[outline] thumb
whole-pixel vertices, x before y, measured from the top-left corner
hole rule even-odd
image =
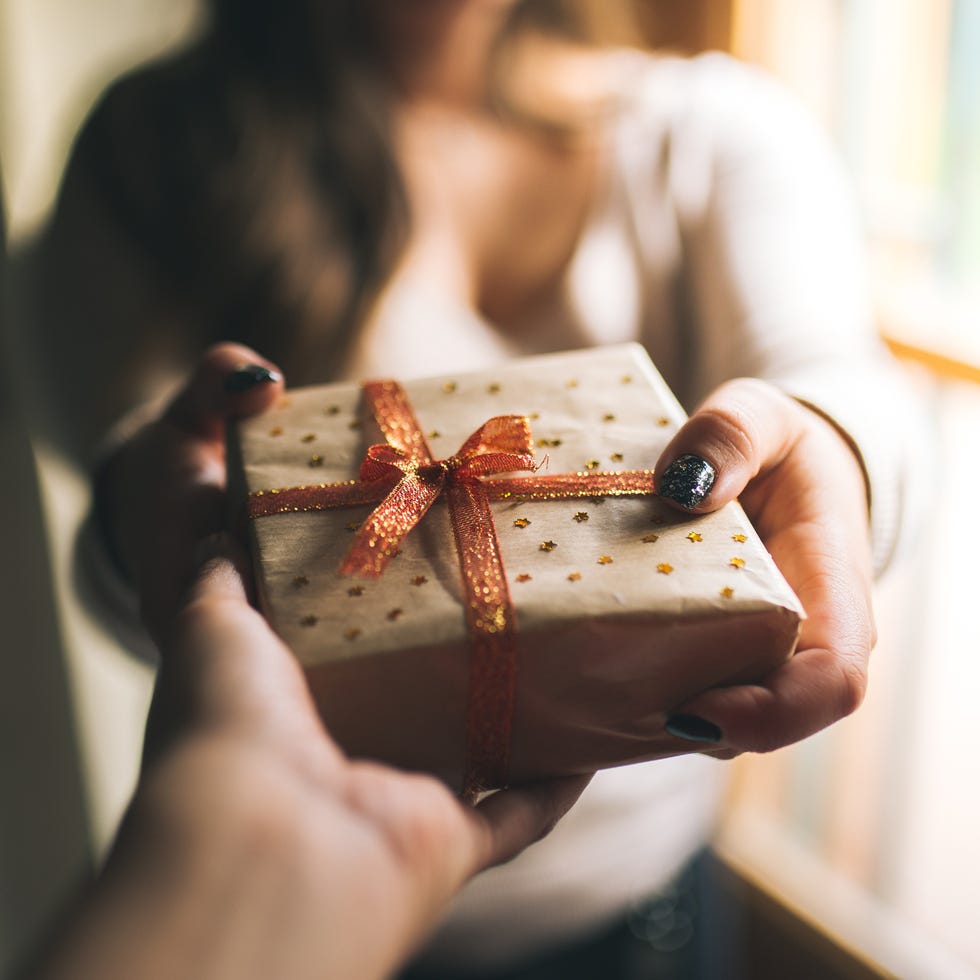
[[[673,437],[658,461],[655,480],[658,494],[670,503],[690,513],[704,513],[716,510],[737,497],[751,480],[779,464],[789,453],[802,434],[799,418],[799,406],[791,398],[767,383],[753,379],[737,379],[721,386],[710,395]]]
[[[187,383],[170,404],[165,413],[165,419],[184,431],[207,438],[220,438],[225,420],[257,414],[270,406],[283,393],[283,376],[275,365],[246,346],[230,343],[222,343],[213,346],[205,352]]]

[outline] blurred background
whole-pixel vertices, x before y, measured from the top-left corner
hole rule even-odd
[[[971,755],[980,674],[980,623],[975,613],[980,549],[974,490],[980,478],[980,0],[634,0],[646,44],[690,51],[721,49],[768,68],[799,94],[835,138],[860,196],[871,251],[879,325],[931,416],[940,466],[926,532],[913,553],[882,582],[878,598],[881,633],[868,702],[858,714],[801,746],[740,763],[738,785],[715,847],[748,914],[746,954],[756,977],[980,977],[980,934],[975,884],[980,877],[980,785]],[[77,606],[68,587],[68,539],[84,501],[83,489],[29,435],[8,397],[16,385],[15,363],[0,361],[0,505],[7,548],[0,570],[3,672],[0,686],[0,973],[26,948],[109,841],[134,781],[153,671],[110,644]],[[192,37],[200,21],[195,0],[0,0],[0,155],[9,247],[13,255],[46,220],[74,134],[108,80]]]

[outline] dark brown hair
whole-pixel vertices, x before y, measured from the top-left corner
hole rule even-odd
[[[168,292],[186,302],[202,325],[201,343],[230,338],[249,343],[284,365],[294,383],[325,379],[335,372],[349,337],[389,273],[408,234],[409,217],[400,177],[389,146],[388,103],[383,81],[372,63],[372,38],[363,0],[336,3],[329,0],[211,0],[211,24],[199,42],[177,58],[141,71],[114,85],[90,120],[77,151],[125,235],[150,258]],[[590,32],[578,5],[562,0],[521,0],[511,12],[503,37],[530,29],[577,37]]]

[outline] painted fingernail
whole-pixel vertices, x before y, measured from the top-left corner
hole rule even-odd
[[[260,365],[244,365],[236,369],[227,375],[224,382],[224,387],[227,392],[238,393],[246,391],[260,384],[280,381],[281,377],[278,373]]]
[[[711,464],[699,456],[687,453],[675,459],[664,472],[660,481],[659,494],[679,504],[686,509],[692,509],[704,501],[715,483],[716,471]]]
[[[722,738],[722,733],[718,726],[698,716],[683,714],[676,714],[668,717],[664,726],[667,733],[677,738],[692,742],[707,743],[719,743]]]

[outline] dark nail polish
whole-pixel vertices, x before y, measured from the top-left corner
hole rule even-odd
[[[722,732],[716,725],[696,715],[676,714],[668,717],[665,724],[665,731],[672,736],[692,742],[711,743],[719,743],[722,738]]]
[[[225,377],[224,387],[227,392],[238,393],[246,391],[260,384],[274,382],[280,380],[280,375],[263,366],[257,365],[244,365],[231,372]]]
[[[686,509],[692,509],[704,501],[715,483],[716,472],[713,466],[701,457],[690,453],[677,458],[668,466],[660,480],[659,494],[679,504]]]

